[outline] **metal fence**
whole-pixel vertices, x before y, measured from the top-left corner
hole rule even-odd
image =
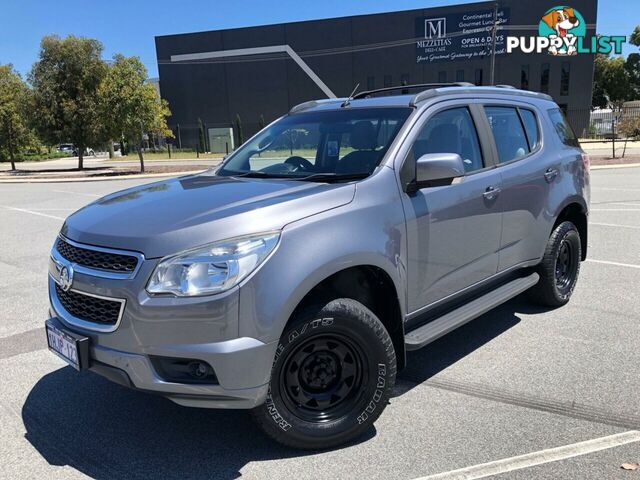
[[[604,140],[621,139],[636,137],[640,134],[640,106],[624,106],[620,108],[599,108],[571,109],[565,110],[566,117],[577,135],[582,139]]]
[[[202,122],[180,123],[170,124],[169,127],[172,131],[175,137],[170,140],[174,147],[182,149],[189,149],[217,153],[228,153],[245,141],[261,129],[265,125],[261,122],[242,122],[240,129],[233,123],[208,122],[203,120]]]
[[[241,122],[241,132],[235,122],[224,123],[203,121],[196,120],[189,123],[180,123],[170,124],[169,128],[173,131],[174,138],[168,140],[174,148],[189,149],[194,151],[220,153],[224,154],[230,152],[262,128],[263,122]],[[597,108],[563,109],[568,120],[578,137],[583,140],[606,141],[640,137],[640,105],[634,105],[617,108]],[[165,145],[164,139],[153,138],[148,146],[157,145],[162,149]]]

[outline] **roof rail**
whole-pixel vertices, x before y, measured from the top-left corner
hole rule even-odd
[[[546,94],[532,91],[518,89],[511,86],[498,85],[500,86],[471,86],[467,88],[454,89],[454,93],[469,94],[473,95],[478,94],[488,94],[495,93],[538,98],[548,100],[553,100],[552,97]],[[451,89],[441,90],[437,88],[433,88],[421,92],[414,96],[409,105],[416,107],[417,103],[432,97],[448,93],[452,93]]]
[[[289,112],[290,114],[297,113],[322,104],[329,103],[337,103],[344,102],[347,98],[331,98],[329,99],[325,99],[313,100],[301,103],[291,108]]]
[[[466,82],[456,82],[454,83],[433,83],[419,84],[403,85],[363,91],[353,95],[352,99],[360,99],[365,98],[374,94],[393,91],[400,90],[405,90],[421,88],[422,89],[430,89],[442,87],[456,87],[454,86],[464,87],[473,86],[473,84]]]

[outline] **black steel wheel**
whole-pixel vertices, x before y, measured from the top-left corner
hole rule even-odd
[[[368,378],[368,372],[363,361],[364,355],[359,346],[343,335],[330,334],[328,335],[318,335],[307,340],[289,355],[280,374],[280,387],[286,407],[298,417],[310,422],[328,422],[342,416],[349,409],[354,397],[358,395],[364,379]]]
[[[577,282],[582,254],[580,236],[573,222],[566,221],[559,224],[552,233],[547,244],[543,258],[537,269],[541,280],[529,292],[529,297],[537,303],[545,306],[556,307],[564,305],[569,301]]]
[[[368,429],[383,411],[395,382],[396,360],[392,341],[385,327],[371,311],[357,301],[349,299],[336,299],[323,306],[311,307],[298,315],[285,330],[278,346],[267,397],[265,403],[254,410],[254,417],[268,435],[283,444],[301,449],[322,449],[341,445],[358,436]]]

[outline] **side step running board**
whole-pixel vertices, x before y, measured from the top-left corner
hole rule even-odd
[[[539,277],[538,273],[533,273],[526,277],[516,279],[448,313],[405,335],[405,345],[407,350],[415,350],[419,349],[483,314],[523,292],[538,283]]]

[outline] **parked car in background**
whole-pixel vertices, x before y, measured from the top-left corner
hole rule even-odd
[[[57,149],[62,153],[66,153],[71,156],[75,155],[75,150],[76,152],[75,146],[72,144],[66,143],[64,144],[60,144]]]
[[[532,301],[553,309],[569,302],[587,251],[587,218],[589,206],[589,160],[559,108],[548,95],[502,87],[478,87],[461,83],[397,87],[418,94],[390,95],[392,87],[348,97],[303,103],[244,143],[215,170],[124,190],[95,201],[67,218],[51,251],[49,276],[50,318],[45,322],[49,347],[78,370],[88,369],[124,386],[163,395],[184,406],[251,409],[259,425],[274,439],[292,447],[315,449],[341,445],[368,430],[388,404],[398,371],[406,365],[405,351],[419,349],[526,290]]]
[[[78,156],[79,151],[75,145],[70,143],[65,143],[58,146],[58,151],[62,152],[67,153],[72,156]],[[95,152],[92,148],[86,147],[84,155],[87,156],[95,156]]]

